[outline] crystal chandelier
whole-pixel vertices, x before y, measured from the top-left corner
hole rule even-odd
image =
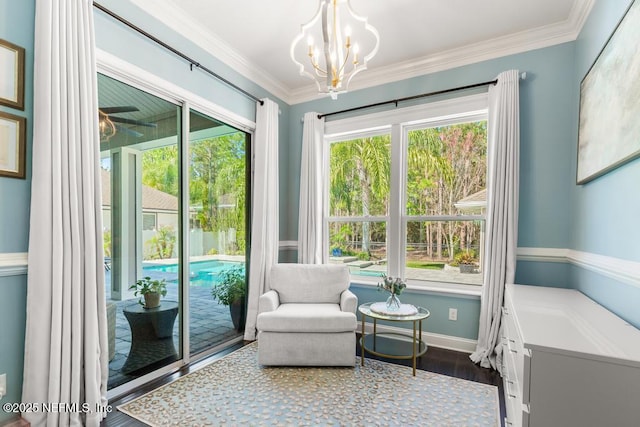
[[[350,0],[320,0],[318,10],[313,18],[307,23],[301,26],[301,32],[291,43],[290,54],[292,59],[299,69],[300,75],[307,76],[315,81],[320,93],[326,93],[336,100],[338,93],[346,92],[351,79],[358,73],[367,68],[367,62],[377,54],[379,42],[379,36],[377,30],[367,22],[367,18],[356,15],[350,5]],[[358,31],[358,37],[351,35],[354,28]],[[364,55],[360,53],[365,50],[370,53]],[[301,41],[306,39],[306,47]]]

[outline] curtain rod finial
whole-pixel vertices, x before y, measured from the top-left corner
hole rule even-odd
[[[520,75],[520,79],[523,80],[525,80],[527,76],[527,73],[526,72],[522,72]]]

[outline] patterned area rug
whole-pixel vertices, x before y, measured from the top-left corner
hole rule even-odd
[[[365,366],[361,368],[359,357],[355,368],[262,367],[257,364],[258,343],[252,343],[199,370],[180,378],[133,401],[117,407],[121,411],[151,426],[282,425],[292,426],[313,425],[450,426],[499,426],[499,404],[497,387],[421,371],[413,378],[411,368],[365,358]]]

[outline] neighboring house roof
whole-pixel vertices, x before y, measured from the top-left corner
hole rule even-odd
[[[486,208],[487,200],[487,189],[483,189],[466,197],[454,203],[454,206],[462,211],[478,211],[482,209]]]
[[[142,209],[145,210],[169,211],[178,212],[178,198],[172,195],[142,184]],[[111,186],[110,171],[101,168],[102,194],[102,206],[111,206]]]

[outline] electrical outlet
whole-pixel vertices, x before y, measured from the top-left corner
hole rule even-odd
[[[449,320],[456,321],[457,321],[457,309],[455,308],[449,308]]]
[[[0,374],[0,399],[1,399],[5,396],[7,392],[6,387],[6,373],[4,374]]]

